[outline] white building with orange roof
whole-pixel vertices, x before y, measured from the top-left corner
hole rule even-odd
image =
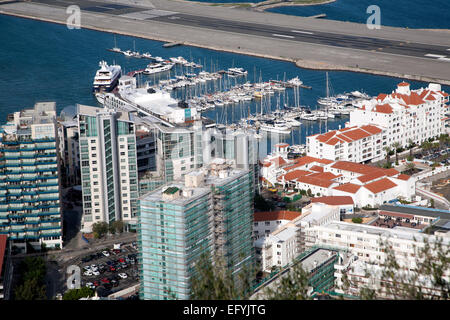
[[[408,146],[410,140],[418,144],[430,138],[438,136],[445,132],[445,126],[448,98],[448,94],[441,90],[441,85],[430,83],[428,87],[415,90],[410,90],[410,84],[403,82],[397,85],[397,89],[390,94],[380,94],[374,99],[362,101],[358,104],[358,108],[350,113],[350,119],[347,126],[360,126],[372,124],[383,128],[382,140],[387,142],[387,146],[392,146],[393,143],[398,142],[404,147]]]
[[[332,131],[322,134],[318,134],[307,137],[306,141],[307,147],[307,155],[313,157],[328,159],[335,161],[342,160],[346,160],[356,162],[366,162],[382,160],[385,155],[383,148],[386,143],[385,141],[386,137],[382,128],[374,125],[363,125],[361,126],[354,126]]]
[[[288,144],[283,143],[281,144],[276,144],[274,152],[265,158],[261,165],[261,174],[262,182],[263,186],[268,187],[274,186],[277,182],[277,178],[285,172],[281,169],[294,161],[288,159]]]

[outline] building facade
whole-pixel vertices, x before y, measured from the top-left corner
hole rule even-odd
[[[446,132],[445,125],[448,98],[448,94],[442,91],[441,85],[432,83],[426,88],[421,88],[413,91],[408,83],[402,81],[391,94],[379,94],[377,98],[360,102],[359,107],[350,113],[349,126],[359,126],[372,124],[383,128],[385,140],[390,148],[394,143],[398,142],[400,146],[405,147],[409,145],[411,141],[417,144]]]
[[[36,249],[40,249],[42,245],[62,248],[62,224],[59,157],[56,123],[56,108],[54,102],[42,102],[35,105],[34,109],[28,109],[14,113],[14,120],[1,127],[0,148],[0,234],[6,234],[13,245],[26,251],[27,242]]]
[[[78,114],[80,149],[81,173],[83,204],[82,232],[92,232],[92,224],[99,222],[105,222],[109,224],[115,221],[123,221],[127,227],[135,228],[136,224],[138,189],[138,182],[135,127],[130,115],[125,112],[119,112],[109,109],[101,109],[82,105],[78,105]]]
[[[141,299],[173,299],[173,294],[179,299],[190,299],[192,279],[198,274],[195,265],[203,253],[221,258],[226,268],[233,276],[239,286],[239,274],[253,268],[254,260],[252,237],[253,209],[253,187],[251,175],[248,170],[231,169],[226,162],[216,162],[205,168],[188,173],[184,177],[148,193],[140,198],[138,237],[140,249],[141,277]]]

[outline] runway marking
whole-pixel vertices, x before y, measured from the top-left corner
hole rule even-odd
[[[445,55],[429,54],[425,54],[426,57],[439,58],[443,58],[447,57]]]
[[[440,58],[439,58],[436,60],[443,61],[450,62],[450,58],[442,57]]]
[[[274,36],[281,37],[290,38],[294,38],[294,36],[285,35],[279,34],[271,34]]]
[[[315,33],[310,32],[295,30],[291,30],[291,32],[305,34],[311,34],[311,35]]]

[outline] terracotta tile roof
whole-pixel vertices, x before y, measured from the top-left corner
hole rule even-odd
[[[396,184],[387,178],[385,178],[380,180],[364,185],[364,189],[365,188],[375,194],[379,193],[383,191],[388,190],[397,186],[397,184]]]
[[[320,166],[315,165],[311,167],[310,170],[318,172],[324,172],[324,168]]]
[[[396,177],[398,179],[407,181],[408,180],[412,177],[411,176],[404,174],[400,174],[400,175]]]
[[[402,82],[397,85],[399,86],[410,86],[410,84],[406,82]]]
[[[270,167],[272,163],[270,162],[264,162],[263,165],[263,167]]]
[[[316,162],[324,164],[329,164],[333,162],[332,160],[325,159],[321,159],[308,156],[303,156],[305,157],[301,157],[294,160],[294,164],[290,166],[284,169],[288,171],[314,162]]]
[[[281,147],[279,148],[289,147],[289,144],[285,143],[279,143],[281,144],[276,144],[275,147]]]
[[[311,198],[311,202],[316,203],[322,203],[330,205],[354,205],[354,202],[351,196],[324,196],[322,197]]]
[[[268,160],[276,165],[274,166],[280,167],[288,163],[281,157],[278,157],[276,158]]]
[[[282,176],[283,178],[284,176],[285,181],[291,181],[299,178],[299,177],[307,175],[312,173],[310,171],[302,170],[294,170],[292,171],[291,171]]]
[[[377,100],[384,100],[387,96],[387,94],[381,93],[380,93],[377,98]]]
[[[316,139],[321,142],[330,145],[335,145],[339,143],[346,142],[351,142],[365,138],[383,131],[381,129],[373,125],[366,125],[359,127],[355,126],[327,132],[323,134],[317,135]]]
[[[361,187],[362,186],[351,183],[346,183],[339,186],[333,188],[333,189],[338,190],[349,193],[355,194]]]
[[[341,176],[343,175],[334,175],[333,173],[329,172],[320,172],[318,173],[314,173],[307,176],[309,177],[319,179],[328,180],[332,180]]]
[[[329,188],[334,182],[330,180],[316,178],[308,176],[303,176],[299,178],[298,177],[297,181],[303,183],[307,184],[321,187],[325,188]]]
[[[254,221],[257,222],[264,221],[285,220],[293,220],[301,215],[301,212],[291,211],[271,211],[269,212],[255,212],[254,215]]]
[[[368,183],[366,182],[372,181],[379,178],[387,176],[386,175],[386,173],[381,171],[375,171],[361,176],[357,178],[357,179],[363,183]]]
[[[347,161],[336,161],[331,167],[333,168],[351,172],[362,174],[368,174],[370,173],[383,171],[383,169],[371,166],[353,162]]]
[[[362,126],[361,129],[366,131],[372,134],[378,134],[382,132],[382,128],[381,130],[379,127],[372,125],[364,125],[366,126]]]
[[[399,174],[400,172],[394,168],[389,168],[391,169],[383,169],[385,174],[388,176],[393,176]]]
[[[355,130],[348,131],[344,133],[341,134],[346,137],[347,137],[353,141],[359,140],[367,137],[371,136],[371,134],[363,130],[359,129],[355,129]]]
[[[385,104],[381,105],[376,105],[374,109],[375,112],[384,113],[388,114],[393,113],[393,111],[392,107],[388,104]]]

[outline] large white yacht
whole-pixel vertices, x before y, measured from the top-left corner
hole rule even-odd
[[[110,91],[114,89],[117,84],[119,79],[121,75],[121,66],[117,65],[113,65],[109,66],[106,61],[101,60],[99,64],[100,68],[96,73],[93,84],[93,91],[97,92],[100,91]]]
[[[148,75],[162,72],[170,70],[176,64],[172,63],[151,63],[153,64],[149,64],[143,73]]]

